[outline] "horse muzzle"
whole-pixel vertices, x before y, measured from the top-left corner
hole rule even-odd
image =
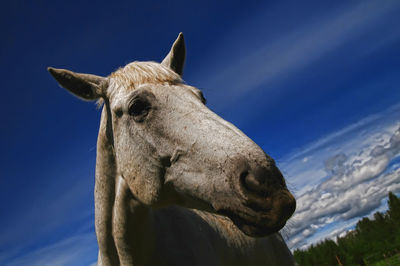
[[[231,180],[232,188],[236,193],[240,203],[223,209],[219,212],[229,217],[238,228],[246,234],[253,237],[261,237],[269,235],[282,229],[294,212],[296,208],[296,200],[288,190],[282,174],[276,166],[273,160],[268,157],[261,165],[252,164],[242,156],[238,156],[233,161],[231,175]]]

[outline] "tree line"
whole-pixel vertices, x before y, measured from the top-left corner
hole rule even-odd
[[[335,242],[330,239],[326,239],[316,245],[312,245],[304,250],[298,249],[294,251],[295,258],[299,265],[303,266],[312,265],[318,266],[323,265],[371,265],[379,261],[388,259],[396,254],[400,254],[400,199],[393,193],[389,191],[388,200],[388,209],[385,213],[377,212],[373,215],[373,220],[365,217],[358,221],[354,230],[349,232],[344,237],[337,237]]]

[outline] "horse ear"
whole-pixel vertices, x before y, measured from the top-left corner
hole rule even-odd
[[[75,73],[71,71],[63,69],[57,69],[50,67],[47,69],[60,85],[62,87],[66,89],[73,94],[81,99],[89,101],[99,99],[102,95],[102,89],[104,85],[107,81],[107,79],[103,77],[89,74],[85,74]]]
[[[180,32],[176,40],[173,44],[171,49],[167,56],[164,59],[161,64],[166,66],[170,68],[175,72],[181,76],[182,76],[186,53],[186,51],[183,34],[181,33]]]

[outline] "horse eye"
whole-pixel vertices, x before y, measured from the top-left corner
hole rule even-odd
[[[139,122],[143,121],[149,112],[151,108],[151,106],[149,102],[145,99],[139,98],[135,98],[137,99],[134,99],[129,108],[129,113],[135,120],[135,121]]]

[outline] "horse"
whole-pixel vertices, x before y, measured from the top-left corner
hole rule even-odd
[[[47,68],[60,86],[85,101],[98,101],[102,109],[97,144],[95,184],[95,228],[99,250],[97,265],[296,265],[291,253],[279,232],[294,212],[296,201],[287,188],[284,178],[273,159],[240,130],[211,111],[206,105],[204,96],[200,90],[185,83],[182,78],[186,52],[183,34],[181,32],[162,62],[133,62],[105,77],[89,74],[76,73],[65,69]]]

